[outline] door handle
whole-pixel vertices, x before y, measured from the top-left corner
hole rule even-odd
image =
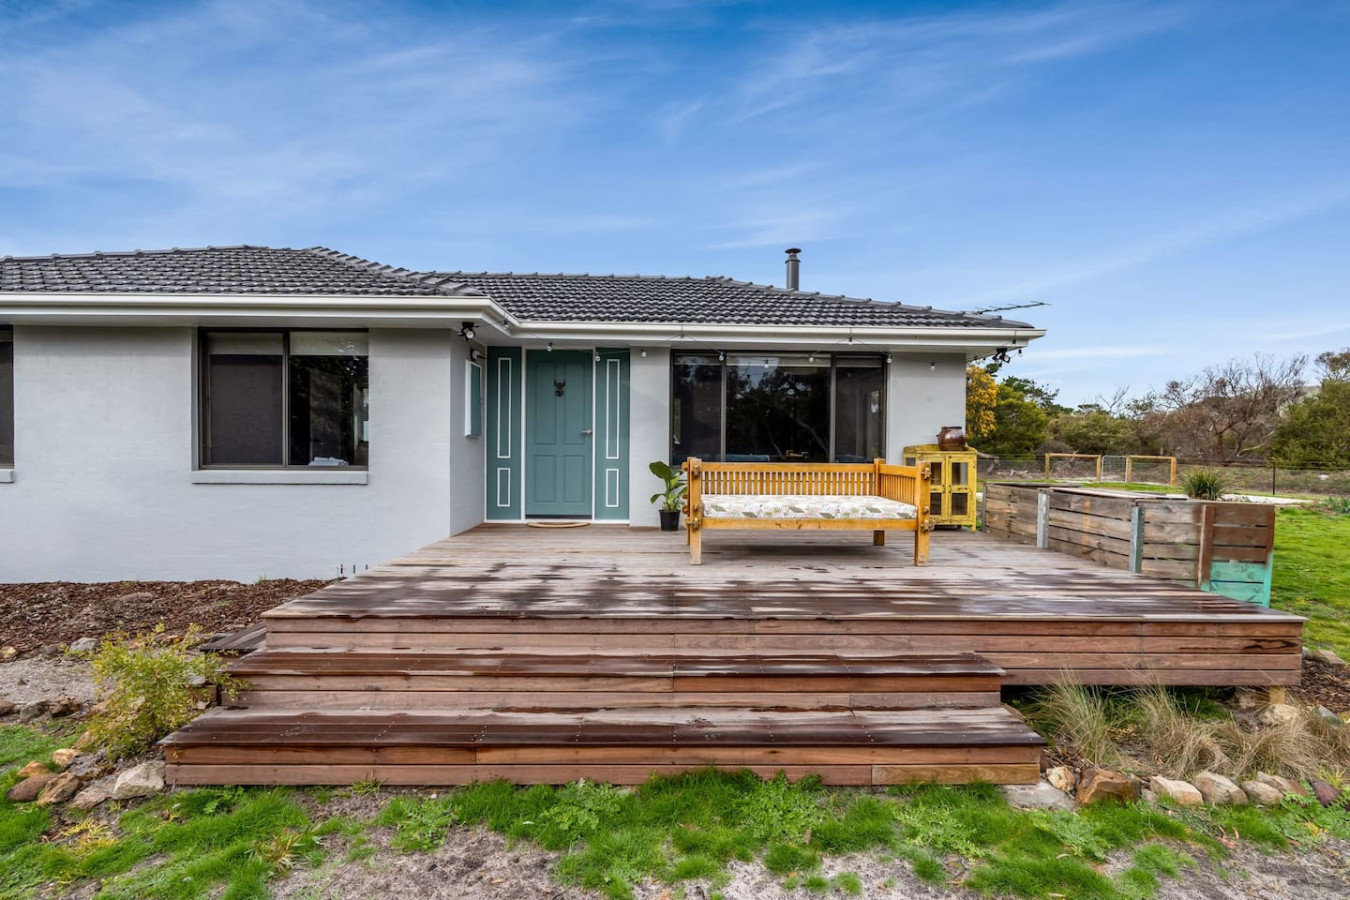
[[[584,429],[581,433],[586,436],[593,436],[593,429]]]

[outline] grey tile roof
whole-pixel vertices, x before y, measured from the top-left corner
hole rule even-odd
[[[459,286],[432,275],[385,266],[322,248],[298,249],[239,246],[28,257],[0,258],[0,291],[186,294],[234,294],[356,296],[434,296],[473,294]]]
[[[620,322],[687,324],[717,323],[722,324],[844,326],[1030,328],[1027,324],[990,316],[946,311],[887,302],[790,290],[720,277],[675,277],[628,275],[595,275],[440,272],[434,274],[483,292],[516,317],[525,321]]]
[[[376,263],[324,248],[293,249],[244,246],[0,258],[0,292],[307,295],[328,296],[489,297],[518,320],[538,322],[602,322],[615,323],[793,325],[801,326],[1031,328],[1027,324],[996,317],[785,289],[719,277],[685,277],[516,273],[417,272]]]

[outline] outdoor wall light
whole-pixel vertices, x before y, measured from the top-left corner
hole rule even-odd
[[[551,341],[546,343],[546,352],[552,352],[553,348],[553,344]]]
[[[463,322],[461,328],[458,333],[462,337],[467,341],[473,341],[476,333],[472,322]]]
[[[477,348],[470,348],[469,357],[470,362],[478,362],[484,359],[484,353]]]
[[[936,366],[935,365],[935,361],[930,360],[930,372],[935,370]]]
[[[648,354],[646,349],[642,349],[640,352],[640,357],[646,359]]]
[[[721,351],[719,351],[718,356],[718,360],[720,361],[724,361],[725,359],[725,353]]]
[[[600,362],[601,360],[601,356],[598,351],[597,351],[594,356],[594,361],[596,362]]]
[[[892,355],[888,352],[885,357],[885,362],[889,365],[892,361]]]

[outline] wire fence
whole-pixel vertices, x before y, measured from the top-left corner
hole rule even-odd
[[[1202,469],[1220,471],[1227,480],[1230,492],[1250,494],[1350,496],[1350,470],[1310,467],[1232,465],[1226,466],[1195,462],[1180,461],[1177,466],[1177,491],[1188,473]],[[1097,457],[1055,457],[1050,460],[1050,481],[1126,483],[1126,456],[1100,456],[1100,480]],[[1047,469],[1045,455],[1023,457],[981,456],[978,460],[978,476],[981,480],[1008,481],[1045,481]],[[1135,458],[1130,466],[1131,484],[1169,485],[1171,463],[1165,460],[1143,460]]]

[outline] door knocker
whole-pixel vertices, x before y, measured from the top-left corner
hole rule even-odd
[[[560,381],[554,380],[555,396],[560,397],[564,396],[566,384],[566,380]]]

